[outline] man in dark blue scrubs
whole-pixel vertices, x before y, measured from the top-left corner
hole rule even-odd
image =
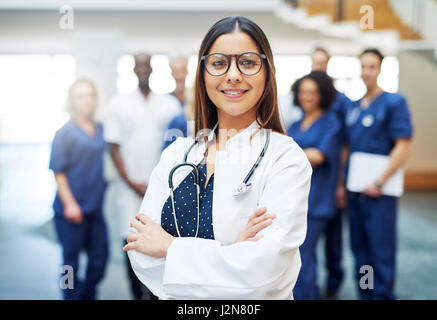
[[[409,110],[405,98],[398,94],[385,92],[378,86],[377,81],[383,59],[382,53],[375,49],[367,49],[360,56],[362,71],[362,78],[367,88],[367,92],[363,98],[355,102],[346,112],[346,132],[350,155],[356,152],[388,156],[389,161],[387,166],[376,180],[368,185],[362,192],[348,192],[347,202],[348,206],[347,211],[350,223],[351,245],[355,259],[355,273],[357,280],[359,294],[361,299],[395,299],[394,287],[395,277],[397,230],[397,197],[382,194],[382,188],[387,181],[406,161],[410,153],[413,130]],[[373,270],[373,286],[363,286],[360,279],[365,275],[359,270],[363,267]]]

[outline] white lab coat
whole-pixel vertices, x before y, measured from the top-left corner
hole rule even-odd
[[[133,269],[140,280],[156,295],[162,299],[293,299],[292,293],[301,265],[299,247],[306,237],[308,198],[312,169],[303,151],[290,137],[272,132],[269,146],[263,159],[252,177],[252,190],[236,198],[233,193],[252,167],[264,145],[266,131],[262,130],[250,140],[250,136],[258,126],[255,121],[248,128],[229,139],[226,144],[226,151],[217,151],[214,176],[213,215],[214,240],[188,237],[174,239],[168,250],[166,258],[154,258],[133,250],[128,252]],[[140,212],[144,213],[160,224],[162,207],[169,195],[168,176],[171,168],[183,161],[184,153],[193,142],[193,138],[179,138],[164,151],[159,163],[153,171],[148,189],[141,206]],[[272,224],[260,232],[264,237],[257,242],[247,241],[234,244],[236,237],[244,229],[249,217],[259,207],[267,207],[267,211],[277,215]],[[202,143],[192,149],[187,161],[198,163],[203,157],[206,145]],[[185,178],[189,171],[181,169],[174,176],[175,187]]]

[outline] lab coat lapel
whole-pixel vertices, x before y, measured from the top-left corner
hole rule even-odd
[[[260,153],[264,145],[265,139],[265,130],[262,130],[254,135],[251,141],[250,137],[259,126],[254,123],[239,134],[228,140],[226,151],[217,151],[216,156],[214,179],[213,218],[214,232],[215,236],[221,239],[226,243],[232,243],[238,234],[244,227],[247,223],[248,217],[253,214],[257,207],[258,194],[260,190],[260,181],[259,177],[266,162],[264,158],[259,167],[252,178],[253,186],[252,190],[245,194],[235,197],[234,193],[238,186],[244,179],[254,164]],[[220,219],[219,215],[228,215],[227,219]],[[228,223],[230,219],[233,223]]]

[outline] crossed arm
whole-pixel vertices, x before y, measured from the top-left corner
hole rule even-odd
[[[164,229],[145,214],[138,214],[135,219],[132,220],[130,226],[134,228],[137,232],[129,235],[127,239],[127,243],[123,249],[124,251],[133,250],[143,253],[156,258],[162,258],[166,257],[168,249],[174,239],[175,238],[164,230]],[[267,208],[260,208],[250,217],[244,230],[240,233],[235,241],[235,243],[243,241],[257,241],[263,237],[262,235],[257,235],[257,233],[271,224],[276,215],[274,214],[264,214],[267,212]]]

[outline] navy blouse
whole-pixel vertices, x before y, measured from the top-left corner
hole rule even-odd
[[[175,211],[179,230],[181,237],[194,237],[196,233],[197,223],[197,200],[196,187],[194,177],[194,173],[190,173],[174,190]],[[214,173],[210,178],[205,189],[206,173],[206,164],[199,168],[198,166],[200,186],[199,203],[200,208],[199,213],[199,226],[198,237],[206,239],[214,239],[212,215],[213,193],[213,189]],[[161,217],[161,225],[163,229],[173,236],[178,237],[177,231],[175,225],[171,199],[170,195],[163,206]]]

